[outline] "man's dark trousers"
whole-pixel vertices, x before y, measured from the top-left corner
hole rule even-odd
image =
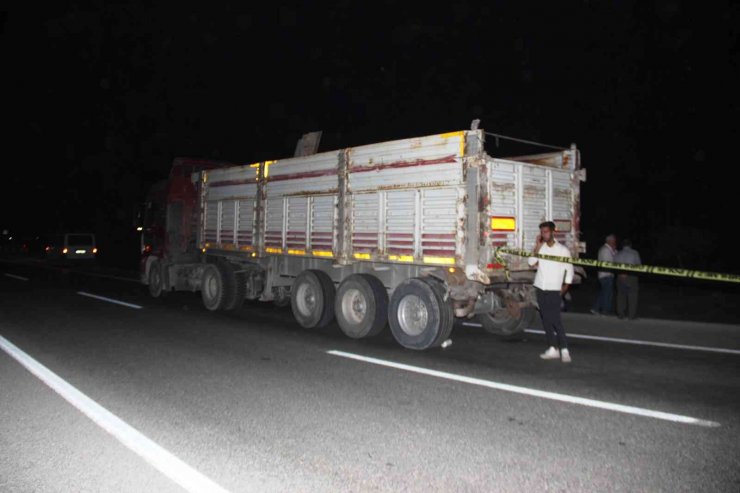
[[[561,294],[559,290],[555,291],[546,291],[536,288],[537,298],[542,324],[545,331],[549,346],[563,349],[567,349],[567,341],[565,332],[561,318]]]
[[[633,275],[620,275],[617,284],[617,313],[620,318],[624,318],[628,314],[630,319],[635,319],[637,314],[638,295],[639,289],[638,277]]]
[[[593,309],[604,315],[610,315],[614,313],[614,305],[613,296],[615,284],[614,283],[614,276],[608,276],[599,278],[600,289],[595,303]]]

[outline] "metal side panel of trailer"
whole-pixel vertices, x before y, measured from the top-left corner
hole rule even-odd
[[[258,183],[258,167],[248,165],[210,171],[202,186],[201,207],[200,248],[209,248],[237,250],[251,252],[256,250],[257,222],[256,214],[259,190]]]
[[[464,162],[466,131],[401,140],[276,161],[255,165],[209,171],[203,187],[203,204],[201,248],[222,250],[245,250],[258,256],[279,255],[332,259],[343,264],[354,262],[416,263],[431,265],[460,265],[463,250],[465,209]],[[251,212],[251,223],[245,218]]]

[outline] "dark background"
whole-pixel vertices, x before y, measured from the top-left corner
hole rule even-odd
[[[157,6],[96,2],[20,3],[1,12],[4,110],[3,183],[0,228],[31,236],[58,228],[96,231],[104,258],[134,267],[138,253],[132,211],[154,181],[165,177],[174,156],[205,157],[241,163],[292,156],[297,139],[305,132],[323,129],[322,150],[469,128],[471,120],[479,117],[484,130],[565,146],[576,142],[589,177],[582,187],[582,230],[592,258],[608,232],[631,238],[647,263],[738,273],[729,237],[734,235],[738,94],[738,6],[725,3],[658,0],[613,2],[473,2],[403,5],[380,1],[365,9],[357,2],[312,3],[217,2],[195,7],[179,3]],[[489,154],[506,156],[535,149],[488,139]]]

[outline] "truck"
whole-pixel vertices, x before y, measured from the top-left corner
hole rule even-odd
[[[290,307],[297,323],[307,329],[326,326],[335,320],[343,333],[354,339],[376,336],[389,326],[394,339],[404,348],[423,350],[439,346],[449,338],[456,320],[477,319],[486,331],[507,338],[519,336],[532,321],[536,311],[534,275],[525,258],[496,256],[497,247],[532,249],[542,221],[551,220],[556,224],[555,238],[569,248],[575,258],[586,249],[579,240],[580,184],[586,179],[576,144],[550,152],[512,157],[492,157],[485,150],[486,132],[474,125],[469,129],[246,164],[237,164],[185,158],[174,159],[168,179],[153,186],[146,198],[141,247],[141,280],[154,298],[172,291],[199,291],[206,310],[238,311],[245,300],[258,300]],[[576,269],[576,283],[586,274]]]

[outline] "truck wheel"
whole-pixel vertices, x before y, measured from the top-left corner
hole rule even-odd
[[[293,284],[290,298],[293,315],[300,325],[306,328],[319,328],[328,325],[334,317],[335,286],[327,274],[318,270],[305,270],[298,275]]]
[[[388,303],[387,291],[381,282],[374,276],[367,274],[355,274],[346,278],[340,285],[337,291],[334,310],[337,321],[343,333],[349,337],[357,339],[378,335],[383,329],[387,323]]]
[[[207,264],[204,269],[201,284],[201,295],[205,308],[211,311],[215,311],[224,308],[232,299],[234,288],[234,281],[233,276],[229,276],[229,270],[220,264]]]
[[[524,330],[530,327],[535,317],[535,309],[532,307],[525,307],[520,309],[518,319],[514,316],[505,308],[499,309],[491,313],[480,314],[476,317],[486,332],[500,337],[506,340],[514,340],[521,339],[524,333]]]
[[[246,273],[237,266],[230,263],[224,263],[219,266],[224,270],[225,279],[230,280],[233,287],[229,297],[224,300],[223,310],[235,312],[241,308],[246,295]]]
[[[454,317],[452,306],[444,300],[444,290],[442,284],[431,279],[419,278],[412,278],[405,281],[396,288],[390,300],[389,313],[389,321],[392,334],[398,343],[402,346],[409,349],[422,350],[440,345],[451,333]]]
[[[440,345],[449,338],[453,330],[455,317],[454,316],[454,310],[451,304],[445,301],[446,288],[442,281],[432,277],[422,278],[426,282],[437,292],[438,298],[448,309],[442,310],[443,319],[441,325],[443,329],[438,335],[431,347],[435,347]]]
[[[148,287],[150,295],[154,298],[159,298],[165,293],[163,283],[163,279],[162,266],[160,260],[153,260],[150,265],[148,279]]]
[[[273,304],[278,307],[285,307],[290,305],[291,303],[289,290],[285,287],[279,287],[274,289],[274,293]]]

